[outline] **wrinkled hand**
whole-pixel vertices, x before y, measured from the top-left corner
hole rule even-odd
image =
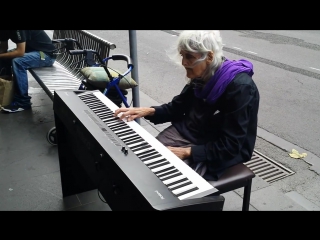
[[[174,147],[168,146],[167,148],[173,152],[176,156],[183,160],[189,158],[191,155],[191,147],[185,147],[187,148],[179,147]]]
[[[114,117],[118,117],[121,119],[127,118],[126,119],[128,122],[134,120],[134,119],[143,117],[154,114],[155,110],[154,108],[144,107],[133,107],[129,108],[120,108],[115,111],[114,116]]]

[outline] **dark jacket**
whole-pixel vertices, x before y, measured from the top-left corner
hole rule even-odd
[[[195,97],[193,86],[188,84],[184,88],[180,94],[174,97],[172,101],[167,104],[159,106],[152,106],[156,110],[154,115],[145,117],[148,120],[155,124],[170,122],[174,125],[181,135],[196,145],[191,147],[193,162],[206,162],[208,171],[203,177],[208,180],[216,180],[223,172],[227,168],[233,165],[250,160],[253,152],[256,139],[258,116],[259,100],[260,98],[258,90],[252,78],[247,73],[239,73],[227,87],[225,91],[217,101],[211,105],[207,103],[202,99]]]

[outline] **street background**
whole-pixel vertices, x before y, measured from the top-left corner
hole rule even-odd
[[[320,102],[319,93],[320,65],[319,46],[320,30],[288,31],[244,31],[222,30],[221,34],[225,44],[224,51],[226,57],[232,59],[244,58],[252,61],[254,68],[253,78],[259,89],[261,98],[259,112],[258,135],[255,149],[269,158],[291,170],[294,174],[269,184],[257,177],[253,181],[250,210],[320,210],[320,195],[319,174],[320,170],[319,127],[319,110]],[[97,197],[96,191],[91,192],[94,200],[82,194],[75,196],[70,206],[70,199],[62,199],[59,167],[56,146],[52,146],[45,140],[47,131],[54,125],[52,102],[44,92],[38,83],[29,74],[29,93],[32,97],[32,112],[26,111],[15,114],[0,114],[0,170],[0,210],[49,210],[62,211],[67,209],[90,210],[101,210],[106,208]],[[136,30],[138,63],[135,67],[138,72],[138,79],[134,79],[139,83],[140,106],[148,106],[169,102],[172,97],[180,92],[185,83],[185,70],[171,61],[168,55],[181,30],[152,30],[148,31]],[[117,45],[116,49],[112,50],[110,54],[121,54],[130,55],[128,30],[86,30]],[[226,198],[224,210],[240,210],[242,189],[224,194]],[[288,154],[293,148],[308,154],[304,159],[293,159]],[[109,66],[125,72],[127,66],[122,62],[111,61]],[[143,122],[143,127],[154,134],[159,130]],[[90,208],[87,203],[91,201],[98,204]],[[132,94],[129,90],[129,103],[132,99]],[[51,37],[52,30],[46,30]]]

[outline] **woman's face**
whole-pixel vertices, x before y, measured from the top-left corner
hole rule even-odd
[[[185,68],[187,77],[191,79],[197,78],[202,76],[205,70],[210,63],[212,61],[208,61],[208,57],[205,59],[195,64],[196,60],[198,60],[201,56],[201,54],[199,53],[188,52],[181,49],[180,54],[182,57],[182,64]]]

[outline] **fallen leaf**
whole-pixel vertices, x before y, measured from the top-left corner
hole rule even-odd
[[[297,159],[303,158],[307,156],[307,153],[301,153],[301,154],[296,150],[294,149],[293,148],[291,153],[289,153],[290,157]]]

